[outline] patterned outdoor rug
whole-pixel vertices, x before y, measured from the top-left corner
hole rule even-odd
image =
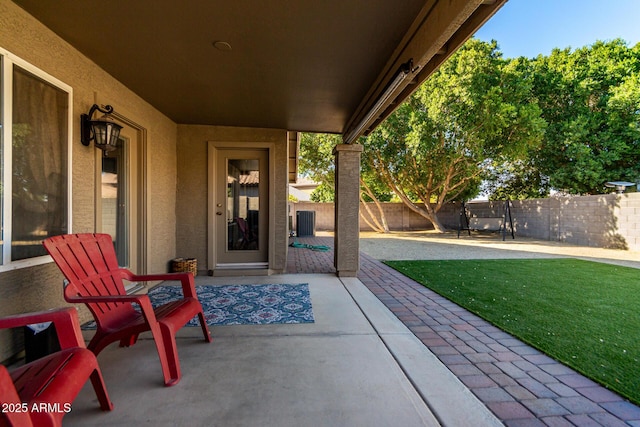
[[[314,319],[309,291],[308,284],[271,284],[267,285],[197,285],[195,290],[202,305],[206,321],[209,326],[234,325],[290,324],[299,323],[313,323]],[[160,285],[151,289],[148,294],[154,307],[182,297],[181,286],[164,286]],[[190,320],[187,326],[199,326],[198,320],[195,318]],[[95,322],[83,325],[83,329],[95,328]]]

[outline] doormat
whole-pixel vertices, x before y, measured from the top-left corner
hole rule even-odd
[[[196,285],[196,293],[202,306],[206,321],[209,326],[236,325],[292,324],[301,323],[314,323],[314,319],[308,285],[302,284],[235,285]],[[165,286],[161,285],[153,288],[148,292],[152,305],[156,307],[170,301],[182,298],[182,288],[178,286]],[[195,317],[188,322],[186,326],[199,326],[198,318]],[[95,329],[95,322],[83,325],[83,329]]]

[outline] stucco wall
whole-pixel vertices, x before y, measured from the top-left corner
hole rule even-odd
[[[208,265],[208,193],[209,185],[208,160],[208,142],[232,142],[236,148],[251,147],[251,143],[274,143],[275,159],[274,186],[271,190],[274,196],[274,225],[275,231],[272,235],[272,244],[274,249],[270,254],[270,268],[275,271],[283,271],[286,265],[287,243],[287,208],[288,188],[287,184],[288,164],[288,143],[287,132],[283,130],[193,125],[178,125],[178,132],[177,168],[178,168],[176,215],[177,221],[176,229],[177,255],[183,257],[197,258],[199,271],[211,270],[213,265]]]
[[[95,148],[82,146],[79,140],[80,114],[87,112],[94,103],[111,104],[118,113],[145,129],[147,142],[146,171],[147,191],[139,196],[146,198],[148,211],[147,230],[147,271],[166,271],[166,262],[175,256],[176,141],[177,125],[159,112],[9,0],[0,0],[0,47],[35,66],[71,86],[73,90],[72,197],[72,232],[95,232],[95,171],[96,163]],[[0,273],[0,315],[43,309],[64,305],[61,288],[62,278],[54,264],[48,264]],[[4,359],[11,346],[1,342],[0,360]],[[82,309],[81,320],[88,319],[88,313]]]

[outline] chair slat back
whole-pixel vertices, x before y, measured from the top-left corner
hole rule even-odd
[[[84,233],[55,236],[48,238],[42,243],[69,282],[64,291],[65,299],[72,296],[94,297],[101,296],[126,295],[111,235],[105,234]],[[101,323],[107,320],[117,312],[133,310],[130,304],[114,303],[87,303],[97,322]]]

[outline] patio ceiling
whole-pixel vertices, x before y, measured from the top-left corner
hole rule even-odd
[[[349,133],[366,117],[400,69],[401,64],[413,61],[410,74],[358,131],[358,135],[372,128],[486,21],[507,0],[347,0],[333,1],[299,0],[295,1],[193,0],[182,2],[171,0],[82,0],[13,0],[20,6],[121,82],[177,123],[276,128],[301,131]]]

